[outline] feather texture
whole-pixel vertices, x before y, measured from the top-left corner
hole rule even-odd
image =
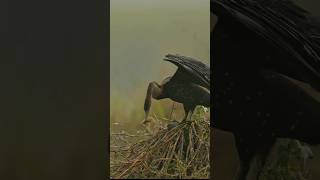
[[[170,62],[174,64],[178,67],[176,74],[185,74],[185,76],[189,76],[189,78],[184,78],[189,80],[193,83],[198,84],[205,87],[209,89],[210,87],[210,68],[205,64],[200,61],[194,59],[189,57],[179,55],[175,55],[169,54],[167,55],[166,55],[164,60]],[[173,79],[175,77],[180,77],[180,75],[178,76],[173,75]]]
[[[320,83],[320,23],[306,11],[289,0],[211,0],[211,10],[218,16],[229,17],[243,24],[254,33],[258,34],[266,40],[289,53],[314,75],[319,81],[315,83]]]

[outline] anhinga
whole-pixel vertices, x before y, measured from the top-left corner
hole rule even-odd
[[[183,104],[185,113],[184,121],[190,112],[192,113],[194,109],[197,105],[202,105],[208,107],[210,106],[210,69],[208,66],[201,62],[192,58],[178,55],[167,54],[164,60],[175,64],[178,68],[174,75],[163,80],[162,84],[158,84],[157,82],[151,82],[148,87],[144,105],[145,114],[147,115],[145,117],[147,120],[151,104],[151,99],[153,98],[158,100],[166,98],[170,98],[172,100]]]
[[[266,156],[277,138],[286,138],[297,139],[312,144],[319,144],[320,114],[320,103],[313,94],[317,94],[320,86],[320,27],[319,22],[304,10],[288,0],[211,0],[211,12],[219,18],[211,34],[211,60],[214,65],[213,74],[214,87],[213,102],[214,109],[212,126],[221,129],[232,132],[235,138],[236,145],[239,156],[241,169],[239,179],[244,180],[250,167],[250,162],[253,158],[258,156],[263,164]]]

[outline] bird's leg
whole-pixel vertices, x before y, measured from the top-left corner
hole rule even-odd
[[[251,141],[249,135],[245,136],[241,136],[240,134],[236,135],[235,136],[235,140],[238,153],[240,162],[240,169],[237,175],[236,180],[254,180],[259,179],[259,177],[265,164],[266,160],[267,157],[275,141],[274,139],[264,139],[262,144],[256,141],[252,140]]]
[[[256,151],[254,157],[251,162],[249,171],[248,172],[247,178],[255,179],[259,179],[262,173],[266,163],[268,155],[269,155],[273,146],[275,142],[275,139],[271,138],[270,140],[269,138],[263,140],[263,144],[258,145],[258,146],[256,149]]]
[[[187,120],[189,113],[189,111],[185,111],[185,115],[182,121],[183,121]]]
[[[190,112],[189,110],[189,120],[191,121],[192,120],[192,116],[194,111],[194,108],[191,108]]]
[[[250,162],[254,154],[254,153],[251,148],[249,148],[247,143],[246,143],[242,137],[235,137],[237,150],[238,151],[240,167],[237,173],[235,180],[246,180],[247,175],[250,167]]]
[[[185,115],[183,119],[183,121],[186,121],[189,116],[191,109],[188,105],[184,105],[184,109]]]
[[[151,105],[151,98],[157,99],[161,99],[162,98],[161,96],[163,91],[162,86],[155,82],[150,82],[152,83],[149,83],[146,96],[145,99],[144,105],[145,117],[146,121],[147,119],[148,118]]]

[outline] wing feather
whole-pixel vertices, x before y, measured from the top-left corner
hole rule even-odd
[[[282,48],[289,53],[314,75],[317,85],[320,81],[320,24],[318,20],[310,15],[309,13],[289,0],[211,0],[211,7],[214,13],[219,16],[227,16],[237,20],[243,24],[248,28],[276,46]]]
[[[170,62],[174,64],[178,67],[178,69],[175,75],[176,76],[178,76],[178,74],[185,74],[180,76],[190,76],[185,78],[195,83],[205,87],[209,89],[210,87],[210,68],[205,64],[200,61],[197,60],[189,57],[179,55],[175,55],[169,54],[167,55],[166,55],[164,60]]]

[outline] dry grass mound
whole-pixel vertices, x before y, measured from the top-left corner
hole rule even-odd
[[[193,178],[198,179],[209,179],[210,163],[209,159],[210,143],[210,129],[209,125],[210,119],[206,117],[207,111],[205,107],[198,106],[190,120],[175,124],[170,124],[165,128],[161,130],[152,137],[144,137],[136,143],[130,144],[130,139],[134,138],[139,139],[138,135],[127,135],[120,137],[112,137],[116,144],[118,144],[111,149],[111,178],[115,179],[136,178],[142,179],[144,178],[181,179],[189,179]]]

